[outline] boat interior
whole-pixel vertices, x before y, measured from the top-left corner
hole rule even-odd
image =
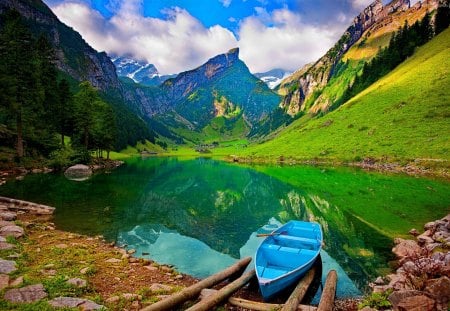
[[[316,256],[321,244],[320,238],[315,230],[307,228],[292,228],[288,231],[281,232],[280,234],[269,237],[266,242],[261,245],[256,259],[258,276],[267,279],[274,279],[290,271],[300,267],[308,263]],[[301,235],[301,237],[294,235]]]

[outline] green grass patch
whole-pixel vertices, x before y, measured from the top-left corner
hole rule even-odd
[[[281,156],[293,157],[301,159],[326,158],[352,161],[356,157],[363,158],[370,157],[387,160],[438,159],[446,160],[442,165],[447,166],[450,159],[450,142],[448,135],[450,131],[450,91],[448,87],[450,83],[450,58],[448,57],[450,48],[450,28],[419,49],[415,54],[389,74],[353,98],[338,109],[322,117],[317,117],[307,121],[300,118],[271,140],[261,144],[255,144],[239,152],[240,155],[273,158]],[[332,119],[333,123],[326,127],[320,126]],[[331,153],[323,154],[323,150],[332,150]]]

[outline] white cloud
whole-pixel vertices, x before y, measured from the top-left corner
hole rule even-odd
[[[123,55],[128,54],[140,60],[145,60],[154,64],[162,74],[176,73],[193,68],[201,64],[211,57],[227,51],[232,48],[237,46],[237,42],[232,32],[220,26],[205,27],[185,10],[178,8],[169,9],[165,11],[166,19],[143,17],[141,13],[142,1],[138,0],[132,1],[123,1],[121,5],[117,7],[116,15],[108,20],[102,17],[97,11],[90,9],[87,5],[76,2],[65,2],[52,8],[55,13],[62,21],[81,33],[85,40],[97,50],[106,51],[111,54]]]
[[[173,8],[164,10],[164,19],[144,17],[142,13],[142,0],[123,1],[115,0],[109,3],[114,14],[110,19],[106,19],[100,14],[83,3],[69,0],[51,8],[62,21],[81,33],[85,40],[97,50],[119,55],[129,55],[138,60],[144,60],[154,64],[162,74],[178,73],[197,67],[212,57],[225,52],[234,47],[239,46],[241,51],[240,57],[248,66],[252,72],[262,72],[275,68],[281,68],[294,71],[309,62],[316,60],[326,52],[341,35],[342,30],[322,26],[312,26],[302,21],[301,16],[286,9],[275,10],[270,14],[262,7],[255,8],[256,14],[241,21],[236,32],[239,40],[227,29],[218,25],[206,27],[197,19],[181,8]]]
[[[218,1],[222,3],[224,7],[229,7],[232,1],[233,0],[220,0]]]
[[[281,68],[289,70],[295,70],[306,64],[319,58],[332,46],[338,36],[337,33],[326,28],[321,28],[304,24],[300,16],[286,9],[283,9],[272,12],[271,19],[273,26],[269,27],[264,26],[264,22],[257,17],[250,17],[243,21],[239,30],[239,44],[241,48],[241,59],[248,65],[252,72],[263,72],[275,68]]]
[[[352,3],[353,8],[360,10],[361,10],[365,8],[373,2],[375,0],[351,0],[351,5]]]

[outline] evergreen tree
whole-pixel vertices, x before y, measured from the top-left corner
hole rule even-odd
[[[61,136],[61,146],[64,146],[64,140],[65,134],[69,135],[73,134],[74,123],[73,118],[74,111],[73,102],[73,95],[70,89],[69,84],[66,79],[62,79],[58,84],[56,105],[55,109],[55,113],[57,125],[57,129]]]
[[[100,99],[95,88],[86,80],[79,85],[80,89],[78,93],[74,96],[75,102],[75,123],[79,136],[79,140],[86,150],[89,150],[89,138],[92,133],[93,128],[95,123],[95,116],[96,108]]]
[[[448,0],[445,1],[439,6],[436,13],[435,22],[435,33],[436,35],[443,31],[444,30],[449,27],[450,21],[450,5]]]
[[[17,137],[16,142],[16,152],[19,159],[24,156],[24,126],[30,113],[26,114],[36,105],[36,86],[37,80],[35,72],[35,68],[33,50],[33,42],[31,34],[24,24],[20,15],[17,11],[8,11],[4,17],[4,23],[2,31],[0,35],[0,57],[2,61],[0,63],[0,81],[1,105],[9,113],[11,118],[15,121],[15,128]]]

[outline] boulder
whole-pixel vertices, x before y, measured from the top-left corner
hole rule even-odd
[[[401,300],[397,306],[397,310],[402,311],[431,311],[435,310],[435,306],[436,304],[434,300],[424,295],[419,295],[415,296],[407,297]]]
[[[85,311],[95,310],[99,310],[104,308],[104,306],[102,305],[97,304],[94,302],[90,300],[80,298],[66,297],[60,297],[50,300],[49,303],[50,305],[56,308],[78,308]]]
[[[37,285],[32,285],[17,289],[12,289],[7,291],[4,296],[4,299],[10,302],[15,303],[28,303],[37,301],[47,297],[47,294],[42,284],[35,284]]]
[[[417,240],[419,244],[420,245],[429,244],[434,242],[433,238],[431,238],[430,233],[431,233],[428,229],[426,232],[418,236],[417,235]]]
[[[0,273],[7,274],[9,274],[17,270],[16,266],[16,262],[14,261],[0,259]]]
[[[64,174],[67,178],[71,180],[80,181],[88,179],[92,174],[93,173],[90,167],[82,164],[79,164],[72,166],[67,169]]]
[[[432,297],[434,297],[437,302],[442,303],[448,303],[450,300],[450,280],[448,277],[444,276],[437,279],[432,279],[427,282],[425,291],[429,293]]]
[[[19,238],[23,236],[24,234],[24,229],[16,225],[7,225],[5,226],[0,228],[0,236],[6,237],[8,236],[12,236],[16,238]]]
[[[422,249],[421,248],[415,241],[411,240],[405,240],[401,239],[397,245],[392,249],[392,251],[397,257],[401,259],[405,257],[412,256],[414,256],[421,253]]]

